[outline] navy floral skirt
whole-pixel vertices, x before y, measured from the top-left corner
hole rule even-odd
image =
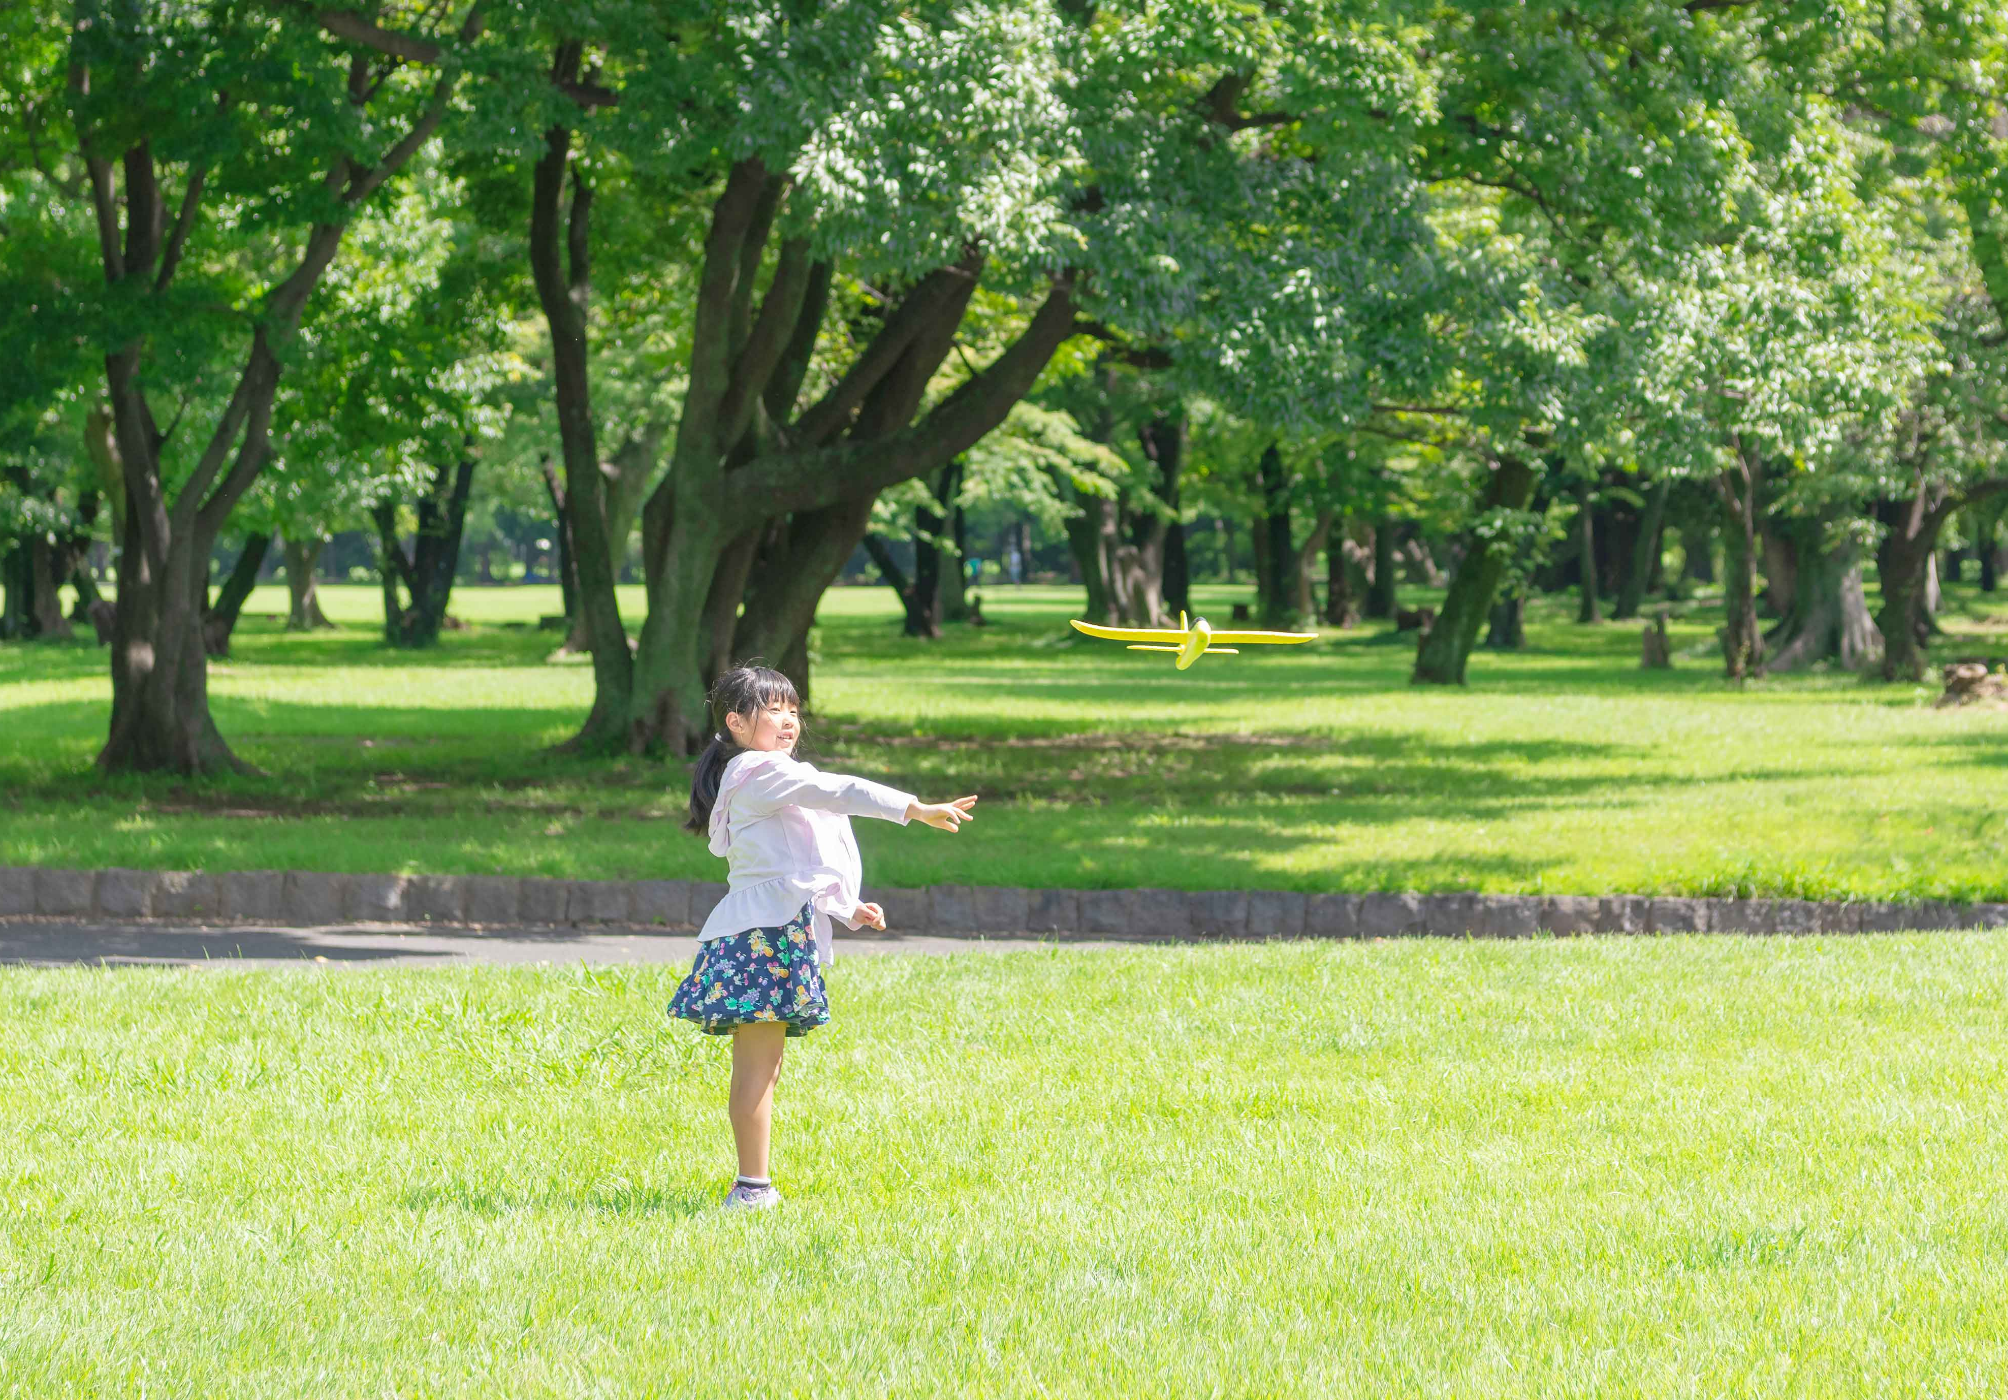
[[[811,908],[807,904],[796,918],[780,928],[756,928],[700,944],[692,971],[680,984],[667,1007],[669,1016],[694,1022],[707,1034],[729,1034],[739,1026],[759,1022],[782,1022],[789,1037],[804,1035],[830,1020],[827,997],[817,960]]]

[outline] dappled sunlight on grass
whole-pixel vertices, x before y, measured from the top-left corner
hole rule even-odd
[[[833,589],[819,619],[808,756],[931,795],[981,794],[980,822],[957,840],[863,824],[873,881],[1284,888],[1781,894],[1826,897],[2008,898],[2008,826],[1994,792],[2008,755],[2008,715],[1930,709],[1930,690],[1821,673],[1726,686],[1710,656],[1655,673],[1637,667],[1638,625],[1575,626],[1562,598],[1532,608],[1527,652],[1475,655],[1468,689],[1411,688],[1412,637],[1366,627],[1293,650],[1206,659],[1190,672],[1068,630],[1077,589],[984,589],[985,628],[953,627],[939,643],[902,638],[888,589]],[[0,647],[0,776],[16,806],[0,823],[0,862],[530,873],[602,877],[715,876],[720,866],[680,832],[683,766],[649,759],[587,762],[554,752],[591,703],[590,667],[549,660],[561,637],[534,624],[559,606],[555,588],[459,589],[453,610],[471,623],[423,655],[385,649],[374,628],[376,589],[327,588],[324,604],[340,631],[287,635],[262,589],[213,683],[217,721],[240,753],[268,774],[199,784],[92,773],[109,701],[103,653],[92,645]],[[1716,619],[1700,606],[1672,625],[1676,652],[1707,647]],[[1994,604],[1953,589],[1947,627],[1980,628]],[[1198,607],[1222,619],[1244,590],[1202,587]]]

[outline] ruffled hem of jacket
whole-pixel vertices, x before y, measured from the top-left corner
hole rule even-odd
[[[778,877],[729,891],[708,916],[698,936],[700,942],[725,937],[751,928],[772,926],[772,916],[780,911],[772,896],[783,889],[793,891],[787,918],[792,918],[806,902],[811,908],[822,961],[829,962],[833,947],[830,919],[840,919],[849,927],[856,926],[850,917],[858,907],[837,872],[824,870]],[[765,915],[761,911],[764,905],[770,910]]]

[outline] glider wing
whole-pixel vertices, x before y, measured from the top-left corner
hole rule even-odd
[[[1296,644],[1317,640],[1318,633],[1291,633],[1267,631],[1216,631],[1211,634],[1211,642],[1216,645],[1225,644]]]
[[[1072,626],[1086,635],[1111,640],[1138,643],[1183,643],[1187,633],[1167,629],[1114,628],[1072,620]]]

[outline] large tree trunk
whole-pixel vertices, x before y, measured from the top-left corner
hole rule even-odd
[[[1976,548],[1979,570],[1979,587],[1983,593],[1997,592],[2002,564],[2001,551],[1998,545],[1999,527],[2002,512],[1998,503],[1984,506],[1976,512],[1975,522]]]
[[[564,520],[577,592],[577,614],[594,663],[595,699],[587,719],[567,746],[577,752],[608,752],[627,747],[635,665],[619,615],[614,566],[590,391],[587,310],[590,301],[589,236],[592,190],[580,171],[570,168],[571,130],[555,125],[545,133],[545,150],[535,169],[529,247],[533,278],[550,333],[555,400],[564,473]],[[561,82],[577,79],[582,46],[569,42],[559,46],[553,72]],[[568,182],[570,187],[569,207],[560,215]]]
[[[229,655],[232,636],[243,606],[256,586],[257,578],[270,547],[272,536],[268,531],[247,536],[232,570],[215,600],[207,609],[203,623],[204,643],[210,657],[223,658]]]
[[[23,640],[34,636],[38,614],[34,602],[37,587],[32,546],[27,538],[12,540],[0,554],[0,640]]]
[[[1326,549],[1327,579],[1324,621],[1329,625],[1344,629],[1352,628],[1358,620],[1354,574],[1357,568],[1349,557],[1345,517],[1340,517],[1336,528],[1328,535]]]
[[[810,681],[807,641],[820,600],[866,533],[876,491],[822,509],[797,513],[789,522],[784,548],[774,566],[756,578],[734,638],[735,661],[746,663],[762,657],[789,676],[807,705]]]
[[[1671,477],[1666,477],[1654,484],[1648,491],[1622,586],[1615,601],[1611,616],[1615,620],[1628,620],[1636,617],[1653,582],[1663,553],[1664,522],[1672,485]]]
[[[1882,604],[1877,620],[1884,644],[1882,676],[1890,681],[1922,681],[1928,663],[1924,646],[1931,632],[1926,610],[1930,568],[1942,526],[1961,502],[1941,489],[1927,485],[1919,473],[1911,496],[1903,499],[1884,499],[1876,504],[1876,513],[1885,528],[1876,553]]]
[[[941,509],[937,531],[945,531],[950,549],[938,551],[938,579],[939,615],[944,622],[966,622],[968,617],[967,593],[968,567],[966,513],[960,499],[965,472],[964,462],[958,459],[944,467],[934,493]]]
[[[1494,650],[1523,650],[1526,643],[1524,621],[1524,593],[1520,587],[1512,587],[1503,594],[1491,609],[1485,647]]]
[[[315,570],[326,541],[317,534],[307,539],[282,538],[284,565],[290,596],[288,630],[332,629],[335,625],[325,615],[319,605]]]
[[[1182,408],[1174,412],[1160,415],[1139,428],[1139,441],[1145,456],[1158,468],[1153,488],[1166,515],[1155,547],[1159,556],[1157,596],[1164,615],[1191,611],[1190,578],[1183,521],[1180,517],[1180,486],[1187,443],[1187,421]],[[1151,541],[1138,538],[1140,548]]]
[[[602,500],[611,565],[617,580],[629,555],[630,539],[669,428],[664,420],[652,419],[639,430],[631,433],[600,469],[605,479]],[[555,508],[560,508],[560,543],[562,576],[566,589],[567,636],[562,651],[580,655],[590,650],[585,618],[577,606],[577,578],[571,567],[570,528],[560,504],[563,495],[547,483]]]
[[[1849,670],[1858,670],[1881,659],[1882,637],[1867,610],[1858,547],[1850,540],[1832,548],[1823,548],[1827,520],[1814,518],[1794,521],[1796,575],[1791,616],[1767,643],[1768,657],[1762,669],[1767,674],[1801,669],[1830,660]]]
[[[584,635],[579,606],[577,573],[573,563],[572,533],[566,487],[552,468],[547,454],[540,463],[541,476],[553,513],[556,572],[561,591],[561,607],[567,623],[567,639],[563,648],[582,652],[586,647],[573,645],[573,637]]]
[[[1372,565],[1363,612],[1368,619],[1392,619],[1397,609],[1396,551],[1399,525],[1393,519],[1384,518],[1374,523],[1372,543]]]
[[[1298,621],[1309,621],[1317,616],[1313,587],[1313,573],[1318,554],[1323,549],[1330,534],[1336,510],[1327,508],[1320,511],[1311,530],[1296,552],[1294,568],[1294,611]]]
[[[914,596],[909,605],[909,635],[931,639],[940,638],[944,589],[942,585],[943,562],[938,540],[947,521],[928,504],[915,507],[914,528],[915,563],[913,585]]]
[[[1601,622],[1598,593],[1599,580],[1598,575],[1592,487],[1585,485],[1578,513],[1578,532],[1580,555],[1580,600],[1577,621],[1583,625]]]
[[[877,566],[883,579],[901,600],[903,611],[902,635],[926,639],[939,638],[940,632],[934,608],[938,595],[935,591],[921,592],[899,564],[888,545],[877,534],[867,533],[861,543]],[[918,565],[919,545],[916,541],[916,565]]]
[[[1714,564],[1712,531],[1704,526],[1691,526],[1680,531],[1684,558],[1682,573],[1683,581],[1699,584],[1711,584],[1716,581]]]
[[[1726,677],[1740,680],[1757,671],[1764,658],[1764,639],[1756,615],[1755,567],[1758,548],[1756,527],[1758,466],[1754,458],[1738,450],[1737,465],[1720,473],[1717,490],[1725,513],[1725,601],[1726,623],[1722,634]]]
[[[1264,513],[1254,526],[1260,545],[1257,556],[1260,573],[1259,592],[1263,626],[1278,629],[1292,625],[1298,559],[1291,542],[1291,524],[1288,480],[1277,444],[1272,442],[1263,452],[1258,465],[1258,476],[1262,490]]]
[[[1068,518],[1064,526],[1067,540],[1084,588],[1084,619],[1103,625],[1116,625],[1118,618],[1107,540],[1114,533],[1109,518],[1115,510],[1115,503],[1091,495],[1080,499],[1080,513]]]
[[[408,559],[395,535],[395,505],[387,500],[375,508],[384,562],[385,632],[387,644],[403,648],[424,648],[435,644],[445,620],[457,567],[474,465],[472,458],[462,458],[454,468],[438,467],[429,491],[417,503],[418,528]],[[409,596],[409,606],[401,606],[397,597],[400,580]]]
[[[1421,640],[1411,682],[1419,684],[1464,684],[1469,655],[1490,615],[1492,600],[1518,546],[1514,540],[1487,541],[1473,536],[1467,544],[1438,616]],[[1501,458],[1492,470],[1479,504],[1481,514],[1495,509],[1524,510],[1535,486],[1535,474],[1530,465],[1516,457]]]

